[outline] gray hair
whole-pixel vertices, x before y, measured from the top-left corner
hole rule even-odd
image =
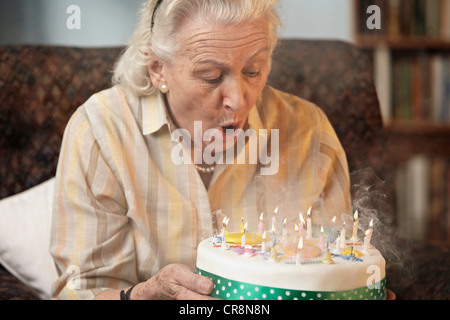
[[[264,18],[268,20],[270,28],[270,42],[272,51],[277,44],[278,34],[277,34],[280,23],[276,10],[279,0],[163,0],[154,15],[154,11],[157,0],[148,0],[142,6],[140,13],[140,19],[127,48],[116,64],[113,77],[113,85],[122,85],[138,96],[145,96],[153,93],[154,89],[149,74],[147,65],[151,50],[161,61],[169,61],[180,49],[175,36],[179,26],[188,18],[197,16],[206,17],[212,21],[225,24],[232,24]],[[151,28],[153,14],[155,27]]]

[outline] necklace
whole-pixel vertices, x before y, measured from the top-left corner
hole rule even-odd
[[[206,168],[198,165],[195,165],[195,167],[199,172],[211,174],[212,173],[215,171],[215,167],[210,167]]]

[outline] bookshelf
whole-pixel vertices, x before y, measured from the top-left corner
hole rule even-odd
[[[395,209],[399,233],[408,238],[432,240],[450,246],[450,0],[353,0],[354,18],[354,40],[356,45],[373,55],[375,80],[388,139],[388,150],[396,166],[396,183],[397,205]],[[372,16],[380,20],[381,28],[370,28],[367,22]],[[373,16],[375,11],[366,11],[373,4],[380,9],[377,16]]]

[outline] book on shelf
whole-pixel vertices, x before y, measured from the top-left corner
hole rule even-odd
[[[357,1],[358,9],[358,19],[359,23],[358,30],[359,34],[371,36],[382,36],[394,39],[405,37],[406,38],[421,38],[440,39],[446,41],[450,41],[450,0],[363,0]],[[381,11],[381,22],[382,28],[378,30],[367,29],[366,22],[368,18],[367,8],[372,5],[377,5]]]
[[[383,109],[383,117],[387,120],[404,120],[427,121],[442,123],[450,123],[450,53],[443,52],[433,53],[426,53],[422,51],[413,52],[393,51],[390,62],[380,63],[381,57],[375,60],[376,69],[375,74],[383,80],[377,80],[377,86],[378,92],[381,98],[380,103]],[[379,84],[380,83],[391,83],[391,88]],[[376,56],[383,54],[376,52]]]
[[[441,241],[446,238],[446,230],[450,230],[446,227],[447,223],[447,220],[450,216],[447,211],[447,187],[449,182],[448,179],[447,172],[449,172],[448,161],[443,158],[435,158],[430,160],[430,174],[429,205],[429,213],[428,236],[430,240],[434,240]]]
[[[444,224],[446,232],[445,233],[445,240],[449,245],[450,243],[450,164],[447,165],[446,176],[446,186],[445,191],[446,193],[444,197],[445,197],[444,204],[445,211],[445,215]]]
[[[438,242],[450,244],[450,160],[440,157],[431,159],[430,166],[430,188],[429,199],[430,203],[429,210],[429,217],[428,238]]]
[[[374,54],[374,67],[375,65],[374,75],[375,85],[377,89],[377,93],[379,100],[380,107],[383,121],[387,122],[391,119],[392,107],[392,83],[391,68],[392,64],[391,53],[388,47],[380,47],[375,49]]]
[[[414,157],[399,167],[396,172],[397,214],[398,232],[403,237],[420,240],[427,239],[442,243],[450,244],[450,160],[442,157],[430,157],[422,155]]]
[[[422,240],[426,238],[428,226],[428,214],[427,210],[428,202],[428,179],[429,173],[428,158],[425,156],[416,156],[403,165],[398,168],[396,172],[397,212],[398,231],[401,236],[410,239]]]

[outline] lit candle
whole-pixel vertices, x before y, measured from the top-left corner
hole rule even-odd
[[[302,237],[304,236],[304,229],[305,221],[301,212],[299,215],[300,222],[299,225],[299,236]]]
[[[282,231],[282,237],[281,242],[285,245],[287,245],[288,238],[288,234],[286,226],[287,222],[287,218],[284,218],[283,222]]]
[[[334,243],[335,239],[335,235],[334,234],[335,230],[335,226],[336,216],[334,216],[332,220],[332,225],[330,233],[329,240],[330,244]]]
[[[354,214],[354,218],[353,231],[351,239],[353,241],[358,241],[358,234],[357,236],[358,228],[358,211],[356,210]]]
[[[370,237],[369,239],[370,241],[373,234],[373,219],[371,219],[369,226],[369,237]]]
[[[283,235],[287,235],[287,230],[286,226],[287,222],[287,218],[285,217],[283,221],[282,231]]]
[[[324,236],[324,230],[322,225],[320,231],[321,231],[321,235],[319,241],[319,246],[321,250],[324,250],[325,249]]]
[[[242,216],[240,226],[241,233],[244,233],[244,229],[246,224],[244,219]]]
[[[258,226],[258,233],[263,233],[264,231],[263,215],[263,213],[261,213]]]
[[[276,245],[276,235],[274,226],[272,226],[272,247],[275,247]]]
[[[278,211],[278,206],[277,206],[274,211],[272,219],[272,230],[275,230],[276,220],[276,215]]]
[[[245,248],[246,246],[246,235],[247,223],[245,223],[243,230],[242,240],[241,243],[241,247]]]
[[[311,210],[311,206],[308,210],[307,215],[307,229],[306,238],[308,239],[312,239],[312,227]]]
[[[346,231],[345,226],[346,228],[346,224],[344,221],[343,226],[343,227],[341,231],[340,240],[340,247],[342,250],[345,246],[346,242]]]
[[[301,260],[303,256],[303,237],[300,237],[300,238],[297,250],[296,261],[296,265],[301,265]]]
[[[262,246],[261,250],[263,254],[265,254],[267,249],[266,248],[266,233],[264,230],[262,241]]]

